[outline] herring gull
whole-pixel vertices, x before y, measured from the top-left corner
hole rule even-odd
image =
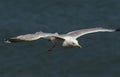
[[[20,36],[9,38],[4,41],[7,43],[18,42],[31,41],[36,40],[42,38],[50,40],[53,44],[53,46],[48,50],[51,51],[55,46],[68,47],[77,47],[82,48],[82,47],[78,42],[77,38],[78,38],[84,35],[97,32],[115,32],[120,31],[120,29],[109,29],[103,28],[99,27],[101,28],[96,28],[84,29],[72,31],[65,34],[51,33],[45,33],[41,31],[39,32],[37,32],[33,34],[20,35]]]

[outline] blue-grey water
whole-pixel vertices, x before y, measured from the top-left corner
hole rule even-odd
[[[120,28],[120,0],[0,0],[0,77],[120,77],[120,34],[119,32],[113,33],[97,33],[86,35],[78,39],[81,44],[84,47],[80,49],[79,48],[65,49],[58,48],[54,49],[52,53],[47,53],[47,49],[51,47],[51,43],[46,40],[41,39],[36,41],[19,43],[8,44],[4,43],[4,38],[7,38],[29,33],[34,33],[38,31],[51,32],[66,33],[73,30],[79,29],[96,27],[115,28]]]

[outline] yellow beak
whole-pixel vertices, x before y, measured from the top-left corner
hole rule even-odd
[[[77,47],[79,48],[83,48],[82,47],[79,43]]]

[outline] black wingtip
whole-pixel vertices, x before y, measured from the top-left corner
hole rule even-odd
[[[116,32],[120,31],[120,28],[119,28],[115,30]]]
[[[13,43],[18,42],[24,42],[25,40],[16,39],[10,38],[6,39],[4,39],[5,43],[12,43],[15,42]]]
[[[11,40],[10,42],[8,38],[5,38],[4,41],[6,43],[11,43]]]

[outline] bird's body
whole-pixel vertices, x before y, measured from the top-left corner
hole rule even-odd
[[[6,43],[18,42],[27,41],[31,41],[36,40],[42,38],[50,40],[53,44],[53,47],[49,50],[52,50],[55,46],[68,47],[77,47],[81,48],[81,45],[78,43],[77,38],[86,34],[98,32],[113,32],[120,31],[120,29],[113,29],[99,28],[92,28],[88,29],[85,29],[77,30],[70,32],[69,32],[66,34],[51,33],[46,33],[39,31],[41,32],[37,32],[34,34],[30,34],[22,35],[15,37],[7,39],[6,38]]]

